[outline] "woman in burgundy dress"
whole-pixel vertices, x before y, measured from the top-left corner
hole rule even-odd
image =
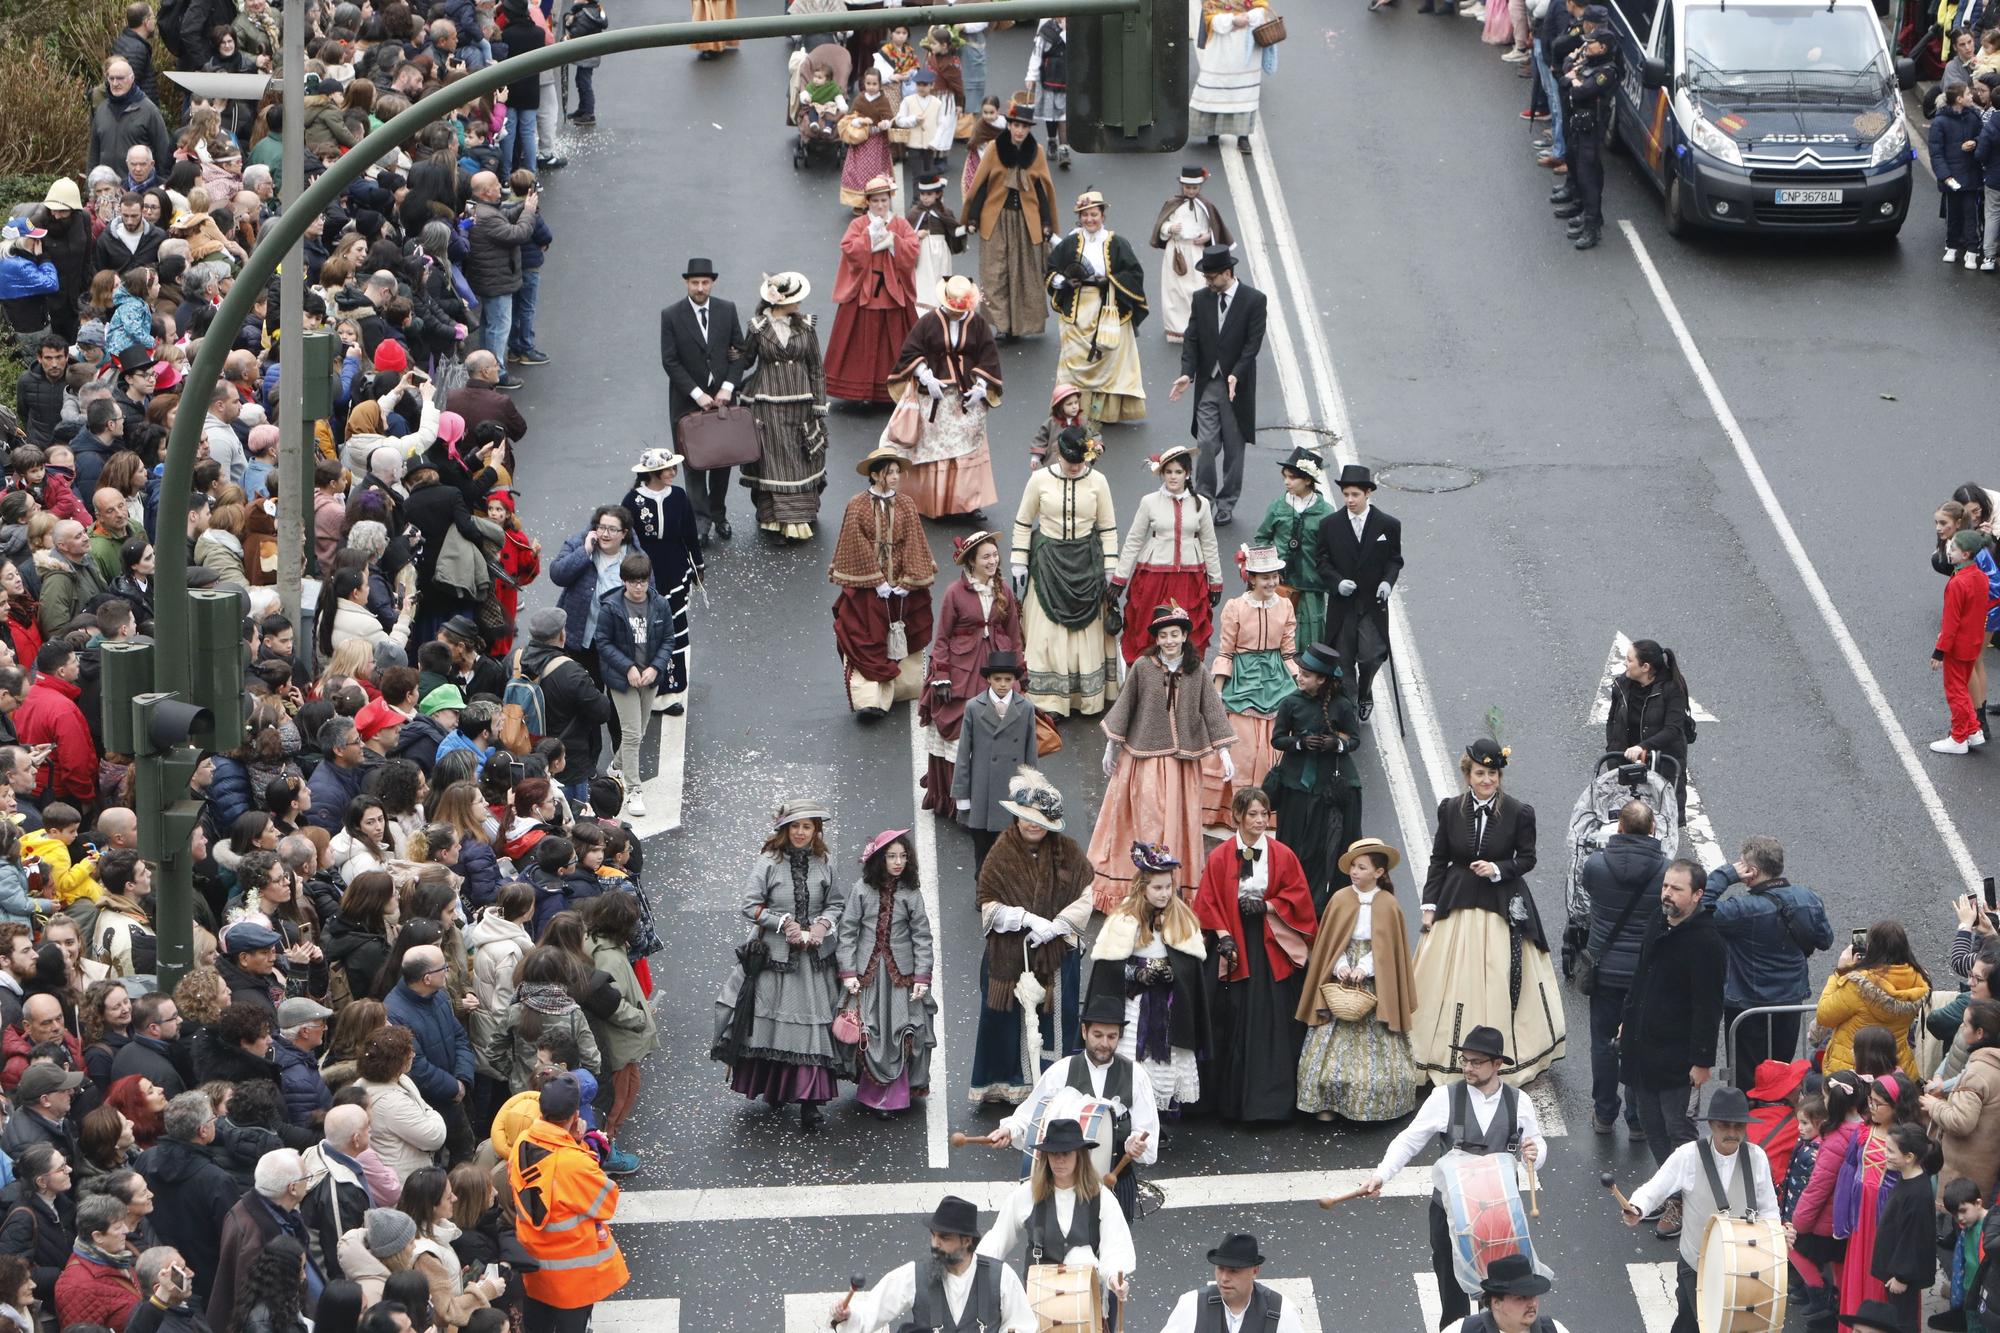
[[[833,296],[837,308],[824,362],[827,395],[850,401],[888,404],[891,400],[886,381],[895,368],[900,351],[916,321],[915,271],[921,239],[906,220],[892,212],[893,181],[885,175],[872,178],[864,188],[868,207],[848,225],[841,242],[841,254]]]
[[[981,671],[994,651],[1020,653],[1023,649],[1019,603],[1004,579],[999,578],[999,533],[978,531],[954,542],[954,560],[965,573],[947,587],[935,606],[935,625],[920,710],[929,758],[922,808],[949,820],[956,814],[951,794],[961,726],[967,702],[987,688]]]

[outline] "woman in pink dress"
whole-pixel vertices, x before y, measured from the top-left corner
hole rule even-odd
[[[866,182],[863,189],[868,209],[849,223],[840,245],[840,261],[833,295],[837,309],[823,362],[827,396],[857,402],[890,403],[887,378],[895,368],[902,345],[916,322],[914,280],[920,240],[907,221],[890,210],[894,183],[886,173]]]
[[[924,726],[928,760],[922,808],[950,821],[957,813],[951,795],[966,703],[987,689],[983,669],[994,652],[1021,653],[1023,649],[1019,602],[1000,573],[999,533],[981,530],[954,542],[954,561],[965,572],[945,589],[936,604],[934,634],[929,650],[926,689],[919,706],[919,720]]]
[[[1886,1286],[1872,1275],[1871,1267],[1881,1210],[1901,1178],[1889,1166],[1894,1151],[1888,1134],[1892,1125],[1913,1119],[1917,1104],[1914,1086],[1901,1073],[1879,1077],[1869,1085],[1865,1117],[1868,1129],[1856,1135],[1847,1150],[1835,1196],[1834,1225],[1836,1236],[1847,1227],[1847,1249],[1840,1268],[1839,1309],[1842,1316],[1854,1314],[1863,1302],[1887,1300]]]
[[[840,198],[843,204],[858,211],[866,207],[866,184],[874,178],[893,176],[888,133],[895,115],[895,103],[884,93],[879,72],[867,67],[861,75],[859,91],[841,124],[847,148],[841,176]],[[866,136],[855,143],[845,137],[849,127],[866,122]]]

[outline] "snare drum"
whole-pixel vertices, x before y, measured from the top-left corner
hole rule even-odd
[[[1074,1119],[1079,1122],[1083,1136],[1092,1143],[1090,1154],[1100,1178],[1109,1171],[1113,1163],[1112,1144],[1116,1111],[1114,1104],[1064,1086],[1031,1112],[1027,1139],[1021,1146],[1031,1165],[1033,1145],[1040,1140],[1047,1124],[1059,1119]]]
[[[1027,1269],[1026,1290],[1029,1305],[1037,1320],[1037,1333],[1103,1333],[1104,1301],[1100,1290],[1098,1271],[1093,1265],[1032,1265]]]
[[[1696,1317],[1700,1333],[1778,1333],[1785,1324],[1788,1288],[1788,1248],[1780,1222],[1771,1219],[1746,1220],[1718,1214],[1711,1218],[1703,1235],[1696,1289]]]
[[[1447,1215],[1455,1275],[1462,1289],[1475,1296],[1492,1260],[1519,1252],[1534,1263],[1535,1257],[1516,1177],[1515,1159],[1508,1153],[1481,1155],[1455,1150],[1444,1155],[1434,1167],[1433,1177]]]

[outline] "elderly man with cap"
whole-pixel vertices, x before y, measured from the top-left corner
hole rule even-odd
[[[1188,163],[1180,169],[1177,192],[1167,198],[1160,211],[1149,239],[1153,248],[1162,250],[1159,305],[1166,338],[1171,343],[1181,343],[1189,321],[1192,300],[1206,283],[1197,266],[1209,246],[1232,247],[1235,239],[1218,207],[1201,193],[1210,172],[1200,164]]]
[[[1181,373],[1169,390],[1170,401],[1176,401],[1192,386],[1195,396],[1191,431],[1199,449],[1196,477],[1197,490],[1215,501],[1217,526],[1230,523],[1242,488],[1244,451],[1256,433],[1256,369],[1266,330],[1267,296],[1237,279],[1235,257],[1226,244],[1206,246],[1196,266],[1206,285],[1193,296],[1181,352]]]
[[[1526,1256],[1516,1253],[1494,1258],[1481,1285],[1481,1312],[1466,1318],[1458,1333],[1567,1333],[1561,1324],[1540,1314],[1539,1301],[1552,1287],[1551,1279],[1535,1272],[1532,1263]]]
[[[993,1333],[1034,1333],[1042,1326],[1030,1307],[1020,1278],[998,1258],[975,1252],[980,1238],[975,1205],[962,1198],[948,1194],[941,1199],[928,1222],[930,1256],[925,1263],[908,1262],[888,1272],[873,1289],[853,1296],[834,1311],[833,1325],[856,1333],[887,1333],[904,1328],[903,1319],[911,1319],[919,1329]]]
[[[465,704],[465,696],[460,686],[454,683],[443,683],[435,686],[419,698],[417,713],[404,721],[393,754],[415,761],[424,772],[429,773],[434,767],[439,747],[456,728],[459,715]]]
[[[293,1123],[308,1127],[323,1117],[332,1104],[332,1093],[319,1071],[318,1058],[334,1011],[307,996],[293,996],[282,1001],[277,1009],[276,1030],[271,1056],[278,1068],[280,1087]]]
[[[11,1160],[18,1160],[22,1151],[35,1142],[46,1142],[59,1149],[69,1163],[78,1161],[80,1152],[77,1127],[70,1117],[73,1095],[85,1082],[84,1074],[52,1064],[27,1065],[13,1089],[14,1109],[0,1132],[0,1150]]]
[[[220,938],[220,955],[214,964],[230,995],[230,1003],[248,1001],[260,1007],[275,1026],[278,1002],[284,998],[285,983],[275,970],[282,937],[255,917],[246,917],[224,928]]]
[[[525,1298],[525,1333],[583,1333],[589,1327],[593,1305],[620,1290],[628,1279],[627,1265],[608,1225],[617,1213],[620,1190],[604,1172],[595,1154],[582,1141],[581,1093],[575,1077],[566,1073],[550,1079],[539,1092],[539,1119],[517,1140],[507,1158],[508,1183],[515,1202],[515,1237],[539,1266],[521,1274]]]
[[[1181,1295],[1160,1333],[1303,1333],[1304,1325],[1298,1311],[1275,1290],[1255,1280],[1265,1260],[1253,1235],[1238,1233],[1227,1236],[1221,1245],[1208,1251],[1207,1260],[1214,1267],[1215,1281]]]
[[[1479,1156],[1516,1153],[1532,1168],[1546,1159],[1547,1147],[1534,1103],[1500,1078],[1506,1054],[1502,1034],[1490,1026],[1476,1026],[1455,1049],[1459,1057],[1464,1079],[1434,1088],[1411,1122],[1396,1136],[1363,1191],[1369,1197],[1380,1197],[1383,1187],[1433,1139],[1445,1153],[1457,1150]],[[1470,1301],[1455,1272],[1450,1227],[1441,1192],[1434,1188],[1429,1208],[1432,1260],[1440,1294],[1444,1328],[1470,1315]]]
[[[1779,1206],[1767,1157],[1762,1147],[1748,1141],[1749,1102],[1742,1090],[1721,1084],[1712,1094],[1706,1114],[1710,1137],[1677,1146],[1654,1176],[1632,1193],[1621,1209],[1627,1227],[1636,1227],[1644,1215],[1676,1196],[1683,1202],[1677,1271],[1677,1314],[1671,1333],[1696,1333],[1695,1288],[1707,1222],[1717,1214],[1777,1221]],[[1787,1241],[1792,1240],[1791,1228],[1786,1226]]]

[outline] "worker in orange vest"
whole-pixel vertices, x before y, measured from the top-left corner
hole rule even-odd
[[[509,1181],[516,1201],[516,1234],[539,1268],[521,1274],[525,1297],[525,1333],[583,1333],[589,1327],[593,1305],[623,1288],[630,1274],[608,1226],[618,1207],[619,1192],[592,1151],[582,1143],[581,1091],[574,1077],[566,1073],[549,1080],[540,1091],[538,1120],[516,1141],[508,1160]]]

